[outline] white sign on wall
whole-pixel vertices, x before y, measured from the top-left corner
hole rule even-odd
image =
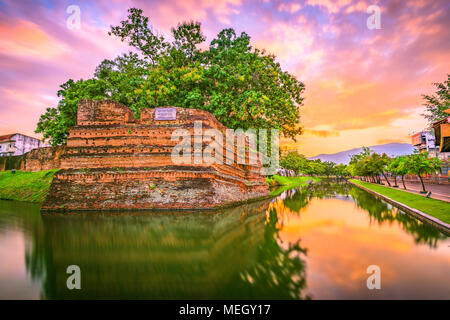
[[[155,121],[160,120],[176,120],[176,108],[172,107],[173,108],[155,108]]]

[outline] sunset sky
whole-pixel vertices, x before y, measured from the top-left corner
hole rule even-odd
[[[250,35],[254,46],[274,53],[284,69],[296,75],[306,86],[304,105],[301,109],[301,121],[306,133],[288,145],[307,156],[323,153],[332,153],[356,147],[394,142],[410,142],[409,134],[424,128],[427,122],[419,115],[423,110],[421,95],[434,92],[432,82],[443,82],[450,71],[450,1],[431,0],[383,1],[325,0],[289,1],[199,0],[129,1],[110,0],[94,1],[36,1],[0,0],[0,93],[1,99],[0,134],[18,132],[35,136],[34,131],[40,115],[47,107],[56,106],[58,100],[56,95],[59,85],[70,79],[91,78],[95,68],[105,58],[111,59],[130,50],[126,43],[107,35],[110,25],[116,25],[127,16],[128,7],[142,8],[156,30],[169,36],[171,27],[182,21],[191,20],[200,21],[208,43],[224,28],[232,27],[238,32],[244,31]],[[381,8],[381,29],[370,30],[366,24],[368,18],[367,7],[375,4]],[[81,10],[80,30],[67,28],[66,21],[69,15],[66,11],[69,5],[78,5]]]

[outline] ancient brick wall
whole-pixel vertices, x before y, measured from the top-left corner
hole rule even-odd
[[[171,155],[173,149],[181,140],[172,139],[173,130],[181,129],[190,134],[191,146],[194,146],[194,121],[201,121],[203,130],[218,129],[225,139],[227,128],[218,122],[213,115],[203,110],[176,108],[176,120],[155,120],[155,109],[143,109],[140,119],[135,119],[131,111],[125,105],[112,101],[98,101],[82,100],[79,105],[77,126],[70,129],[66,149],[60,157],[60,166],[62,170],[56,174],[42,210],[85,210],[166,208],[177,209],[208,208],[226,205],[268,195],[268,187],[263,176],[259,174],[260,164],[236,164],[236,156],[234,164],[225,164],[227,152],[225,143],[220,146],[218,153],[223,159],[223,164],[194,163],[194,153],[190,164],[178,164],[173,162]],[[201,147],[203,151],[209,144],[203,141]],[[246,154],[248,158],[248,144]]]
[[[26,155],[21,155],[19,156],[4,156],[0,157],[0,171],[4,171],[13,169],[20,170],[24,170],[25,163],[25,159]]]
[[[25,154],[20,156],[0,157],[0,171],[10,170],[13,169],[25,171],[31,171],[33,172],[38,171],[55,169],[59,169],[61,165],[60,157],[65,152],[65,147],[61,146],[62,147],[47,147],[34,149]]]
[[[59,146],[57,147],[48,147],[36,149],[32,150],[26,154],[25,164],[24,169],[26,171],[38,171],[55,169],[59,169],[61,166],[61,157],[65,151],[65,146]]]

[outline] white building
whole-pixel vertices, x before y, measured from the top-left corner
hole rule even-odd
[[[18,133],[14,133],[16,134],[12,134],[0,136],[0,156],[14,156],[21,155],[28,152],[33,149],[44,147],[48,146],[48,144],[44,143],[40,140],[36,138],[31,137]]]

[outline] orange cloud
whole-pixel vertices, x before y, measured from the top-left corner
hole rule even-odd
[[[305,134],[309,134],[320,137],[326,138],[327,137],[334,136],[338,136],[341,134],[337,131],[321,130],[317,130],[307,129],[305,130]]]
[[[402,137],[404,138],[393,139],[389,139],[387,138],[383,139],[379,139],[377,140],[377,144],[381,144],[398,143],[410,143],[411,141],[412,140],[408,137]]]
[[[26,56],[41,59],[53,59],[59,56],[68,50],[68,46],[62,42],[58,41],[50,36],[37,25],[29,21],[19,20],[13,25],[5,23],[0,23],[0,50],[4,53],[14,55]]]
[[[290,146],[309,156],[321,153],[330,153],[361,146],[390,141],[407,141],[408,133],[422,129],[426,123],[421,116],[422,102],[421,94],[433,93],[432,83],[443,81],[450,67],[447,45],[450,41],[450,22],[447,18],[447,5],[445,0],[426,1],[414,0],[405,2],[391,1],[379,3],[382,11],[382,30],[367,30],[366,23],[368,2],[352,0],[310,0],[302,2],[293,1],[191,0],[169,0],[152,2],[137,0],[130,3],[100,0],[88,5],[81,4],[81,30],[71,31],[65,27],[65,5],[55,2],[51,6],[28,4],[18,1],[6,1],[0,13],[0,66],[2,70],[0,89],[6,99],[0,107],[3,116],[0,122],[0,130],[33,132],[39,114],[56,102],[42,97],[54,96],[60,84],[70,79],[89,78],[100,61],[105,58],[111,59],[130,48],[106,33],[110,25],[116,25],[127,16],[126,9],[131,6],[142,8],[156,30],[169,34],[171,27],[184,20],[199,20],[209,42],[223,27],[232,27],[238,32],[245,31],[251,36],[253,45],[275,54],[283,69],[293,74],[306,85],[304,105],[300,110],[301,123],[306,133],[300,137],[297,143],[289,142]],[[18,118],[16,110],[29,110],[33,119],[26,122]]]

